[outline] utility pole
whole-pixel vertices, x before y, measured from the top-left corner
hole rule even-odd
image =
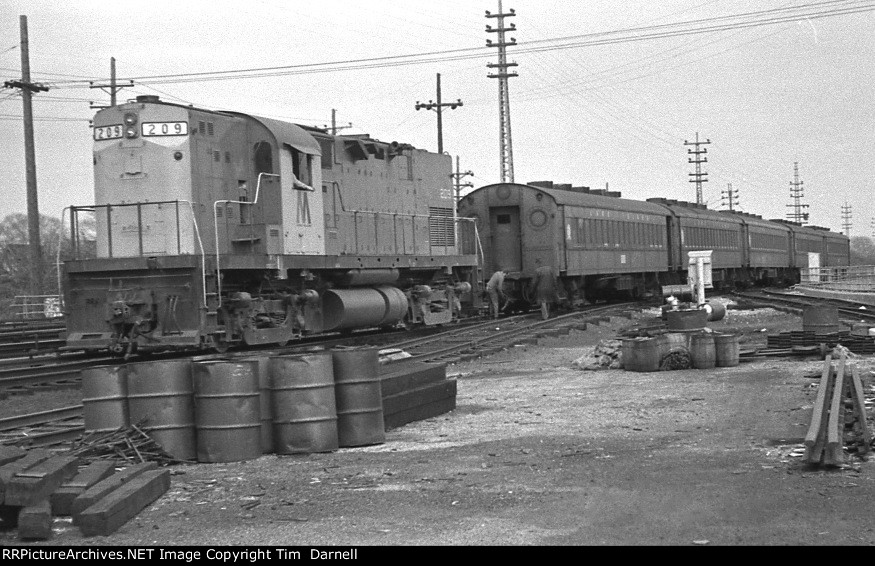
[[[327,130],[329,129],[332,135],[336,135],[338,131],[352,127],[352,123],[348,123],[348,125],[344,126],[336,126],[336,109],[332,109],[332,113],[331,124],[330,128],[326,124],[322,127]]]
[[[700,149],[700,145],[706,145],[711,143],[709,138],[705,141],[699,141],[699,133],[696,132],[696,142],[689,142],[685,140],[684,146],[694,146],[696,149],[688,149],[688,153],[696,156],[688,158],[688,162],[695,164],[695,173],[688,173],[692,178],[688,181],[696,184],[696,204],[704,204],[702,189],[702,183],[707,182],[707,172],[702,172],[701,168],[701,164],[708,161],[707,157],[699,157],[707,152],[707,148]]]
[[[438,144],[438,153],[443,154],[442,118],[442,107],[448,107],[454,109],[464,104],[459,98],[456,102],[446,103],[442,103],[440,74],[438,72],[437,77],[437,86],[436,91],[437,101],[436,103],[431,100],[427,103],[421,103],[417,100],[415,107],[417,111],[421,109],[432,110],[436,110],[437,116]]]
[[[473,175],[473,172],[469,170],[464,172],[460,172],[459,156],[456,156],[456,172],[451,174],[454,180],[455,192],[455,201],[457,205],[461,197],[461,189],[464,187],[473,187],[473,183],[469,182],[462,183],[461,180],[464,177]]]
[[[809,216],[808,212],[802,212],[809,207],[809,205],[800,203],[803,196],[803,188],[804,182],[799,180],[798,162],[794,162],[794,181],[790,181],[791,190],[790,192],[793,199],[793,203],[785,206],[793,209],[793,212],[788,214],[787,218],[802,225],[807,223]]]
[[[123,88],[132,87],[134,84],[132,80],[129,80],[129,84],[123,85],[117,85],[115,58],[111,57],[111,68],[110,85],[99,84],[95,84],[93,80],[89,82],[90,88],[99,88],[107,92],[105,89],[109,88],[110,100],[110,107],[113,107],[117,105],[117,92]],[[96,104],[92,101],[90,103],[90,108],[97,109],[107,108],[107,106]]]
[[[41,295],[42,283],[42,256],[40,242],[40,232],[36,173],[32,102],[32,93],[40,91],[48,91],[47,87],[31,82],[30,72],[27,21],[26,16],[22,15],[20,19],[21,53],[22,79],[18,81],[7,81],[3,84],[8,88],[19,88],[22,94],[23,106],[26,172],[30,274],[30,291],[32,295]]]
[[[486,46],[498,48],[498,63],[488,63],[487,68],[498,68],[499,72],[487,75],[488,78],[497,78],[499,82],[500,151],[501,183],[514,183],[512,143],[510,111],[508,78],[518,76],[516,72],[507,72],[508,67],[517,66],[516,62],[507,63],[506,46],[517,44],[515,38],[511,38],[508,43],[505,38],[505,32],[516,30],[515,24],[511,23],[509,27],[505,27],[503,18],[515,16],[515,11],[511,8],[508,14],[502,11],[502,1],[498,0],[498,14],[492,14],[486,10],[486,18],[497,18],[498,28],[493,28],[487,24],[486,29],[487,33],[497,33],[498,43],[493,43],[490,39],[486,40]]]
[[[738,202],[738,189],[733,189],[731,183],[728,182],[726,191],[722,191],[721,200],[723,201],[724,205],[728,206],[728,210],[731,212],[737,209],[739,205]]]
[[[850,230],[852,226],[852,206],[847,203],[847,200],[841,208],[842,220],[842,226],[845,232],[846,236],[850,237]]]

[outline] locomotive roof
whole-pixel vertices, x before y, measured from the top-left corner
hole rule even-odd
[[[279,144],[287,144],[296,149],[305,153],[315,155],[321,155],[321,149],[315,138],[308,132],[300,126],[295,124],[258,116],[234,112],[227,112],[228,114],[253,119],[261,123],[269,130],[273,133]]]
[[[253,119],[263,124],[276,138],[279,144],[287,144],[298,150],[308,154],[321,155],[321,148],[313,136],[302,127],[296,124],[234,111],[210,110],[161,100],[157,95],[143,95],[137,97],[135,101],[131,101],[127,103],[156,104],[184,108],[188,110],[194,110],[216,114]]]

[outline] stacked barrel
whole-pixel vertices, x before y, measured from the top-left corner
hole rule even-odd
[[[371,348],[339,348],[303,354],[194,361],[184,360],[140,362],[121,366],[102,366],[82,370],[83,403],[86,432],[108,432],[138,424],[173,458],[181,461],[230,462],[256,458],[264,453],[293,454],[334,451],[339,448],[385,443],[385,430],[378,351]]]

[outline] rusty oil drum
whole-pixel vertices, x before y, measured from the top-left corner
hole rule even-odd
[[[373,348],[341,348],[332,350],[339,447],[351,447],[385,443],[385,433],[378,351]]]
[[[105,433],[128,427],[130,423],[128,409],[127,373],[124,366],[107,365],[88,368],[81,370],[81,381],[84,427],[85,432]]]
[[[230,462],[250,460],[262,455],[261,439],[260,396],[258,376],[258,362],[254,360],[231,360],[194,363],[192,373],[195,407],[195,419],[197,458],[199,462]]]
[[[186,360],[140,362],[128,365],[128,406],[130,422],[138,425],[142,423],[148,433],[162,448],[166,453],[178,460],[193,461],[197,458],[196,443],[191,362]]]
[[[716,367],[716,351],[714,338],[711,333],[699,333],[690,335],[689,349],[691,358],[692,367],[698,369],[708,369]]]
[[[269,363],[273,417],[273,435],[274,451],[278,454],[290,454],[334,451],[339,447],[338,438],[332,355],[326,352],[308,354],[271,357]]]
[[[628,338],[622,340],[622,361],[623,367],[626,371],[645,372],[659,371],[660,361],[660,353],[661,341],[655,338]]]
[[[714,338],[716,359],[716,367],[733,367],[739,365],[740,346],[739,342],[740,338],[738,335],[730,334],[714,334]]]
[[[802,323],[803,331],[810,331],[816,334],[828,334],[840,331],[841,327],[839,320],[837,308],[833,306],[823,305],[810,305],[803,308]]]
[[[261,439],[261,449],[264,454],[273,452],[273,413],[271,397],[269,366],[269,355],[262,356],[248,357],[243,359],[256,361],[258,365],[258,375],[259,381],[260,403]]]

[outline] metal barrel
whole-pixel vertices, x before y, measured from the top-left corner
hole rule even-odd
[[[192,375],[194,392],[197,457],[199,462],[232,462],[254,459],[262,455],[261,442],[260,398],[258,376],[258,362],[253,360],[235,360],[231,361],[199,362],[193,365]]]
[[[378,350],[373,348],[341,348],[332,350],[339,446],[350,447],[385,443],[385,432]]]
[[[124,366],[108,365],[82,369],[81,374],[81,383],[84,425],[84,431],[89,432],[109,432],[129,426],[127,375]]]
[[[631,338],[629,339],[623,339],[621,351],[623,368],[628,371],[643,372],[647,372],[658,371],[660,363],[660,340],[653,338]]]
[[[176,459],[193,461],[197,458],[193,398],[191,360],[169,360],[141,362],[128,365],[128,406],[130,422],[137,425],[142,424],[148,433],[163,449],[166,453]]]
[[[723,319],[726,315],[726,307],[723,303],[717,302],[710,302],[710,301],[705,304],[703,308],[707,313],[707,321],[719,321]]]
[[[273,413],[271,397],[269,366],[269,356],[259,356],[243,359],[256,361],[258,365],[258,373],[260,398],[261,442],[262,453],[270,453],[274,451],[273,436]]]
[[[289,454],[333,451],[338,448],[337,416],[335,397],[332,354],[326,352],[299,355],[271,357],[269,363],[274,428],[273,433],[274,449],[277,454]]]
[[[690,335],[690,347],[689,347],[692,366],[697,369],[707,369],[714,368],[716,364],[716,355],[714,337],[709,333],[701,333]]]
[[[681,330],[696,329],[705,327],[707,323],[708,313],[702,309],[685,309],[687,310],[666,311],[666,325],[669,330]]]
[[[811,331],[817,334],[827,334],[837,332],[841,330],[841,326],[839,322],[837,307],[825,305],[810,305],[803,308],[802,323],[803,331]]]
[[[739,360],[740,348],[738,335],[728,334],[715,334],[714,337],[716,360],[716,367],[733,367],[739,365]]]

